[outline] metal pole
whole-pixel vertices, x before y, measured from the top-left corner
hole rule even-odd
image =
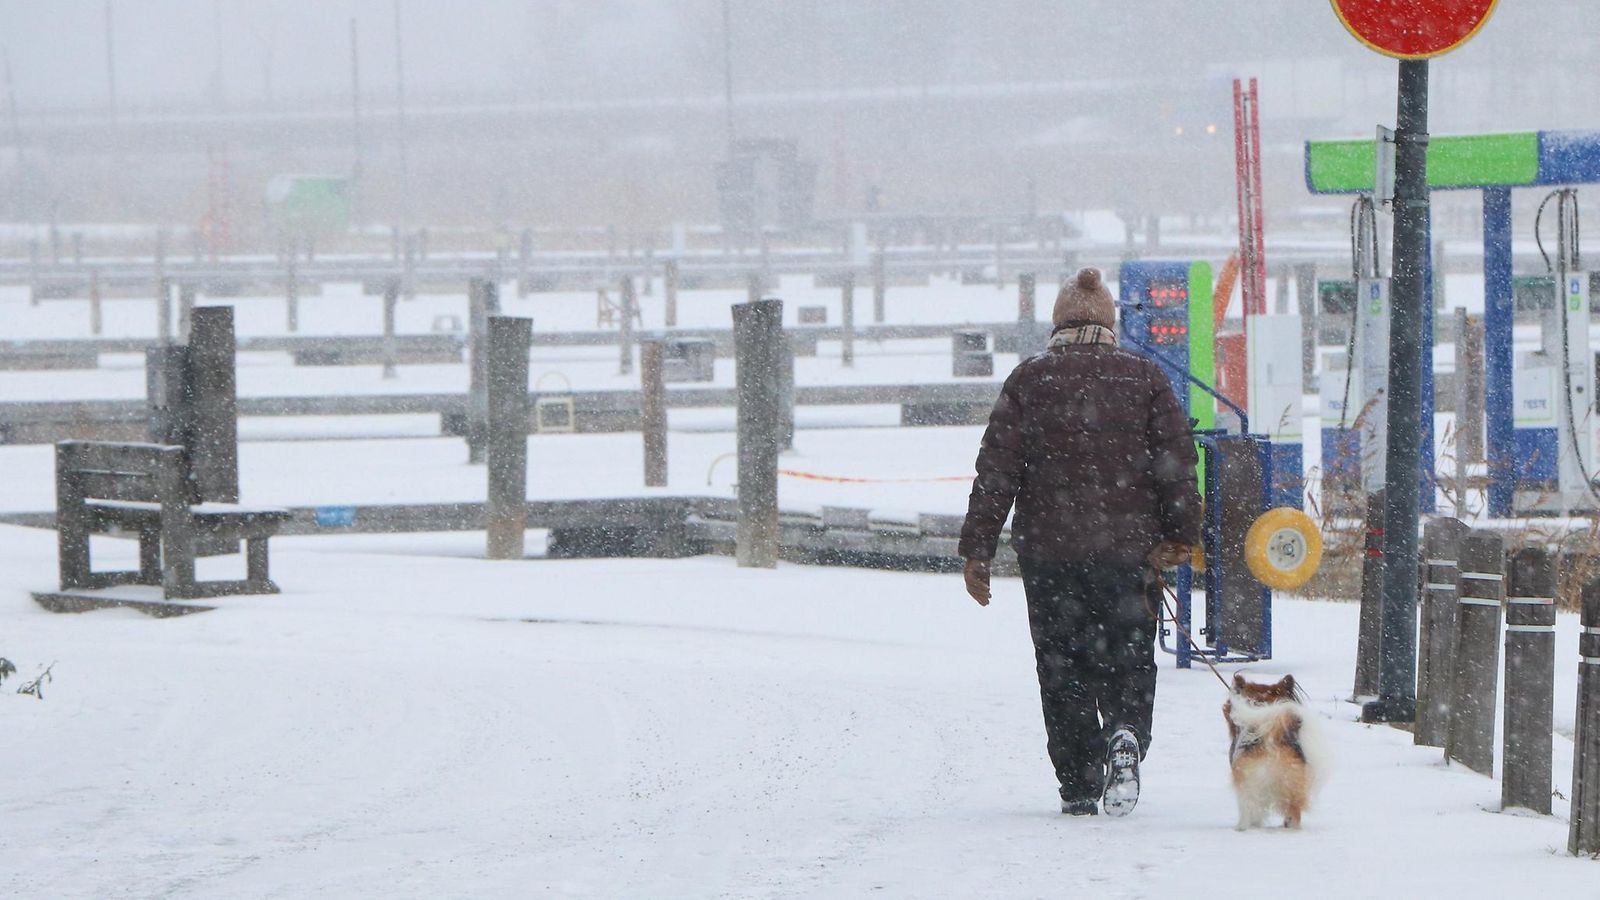
[[[115,122],[118,118],[116,76],[114,50],[112,0],[105,0],[104,7],[105,41],[105,53],[108,93],[108,109],[111,120]]]
[[[353,209],[352,219],[359,225],[363,222],[361,197],[362,179],[364,164],[364,148],[361,118],[361,107],[358,42],[358,26],[356,18],[352,17],[349,21],[349,36],[351,79],[353,158],[351,184],[353,199],[352,205]]]
[[[735,131],[733,101],[733,77],[730,0],[723,0],[721,9],[722,13],[723,35],[725,104],[727,146],[730,154],[735,140]]]
[[[842,334],[841,361],[845,367],[854,367],[854,296],[855,276],[854,272],[846,272],[843,278],[841,290],[841,306]]]
[[[1422,412],[1424,311],[1424,272],[1428,210],[1426,174],[1428,63],[1426,59],[1399,61],[1399,92],[1395,138],[1397,144],[1391,318],[1388,435],[1386,467],[1385,539],[1378,699],[1363,706],[1362,719],[1369,722],[1407,722],[1415,720],[1415,694],[1419,484],[1421,457],[1419,418]]]
[[[677,312],[679,268],[679,262],[675,258],[667,261],[664,267],[665,327],[677,327]]]
[[[397,83],[397,131],[400,171],[400,220],[403,231],[409,220],[409,201],[410,195],[407,138],[402,33],[401,0],[393,0],[393,11],[395,30],[396,75]]]

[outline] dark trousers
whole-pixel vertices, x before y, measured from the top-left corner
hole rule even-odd
[[[1157,625],[1151,612],[1154,601],[1148,567],[1046,562],[1024,558],[1020,560],[1037,665],[1049,755],[1061,786],[1061,796],[1068,800],[1098,798],[1102,790],[1109,739],[1117,728],[1129,728],[1138,739],[1142,756],[1150,742],[1156,675],[1154,648]]]

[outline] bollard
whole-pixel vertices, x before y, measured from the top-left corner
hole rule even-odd
[[[1548,549],[1531,546],[1514,552],[1509,562],[1506,603],[1503,737],[1502,808],[1520,807],[1544,814],[1551,813],[1552,778],[1556,564]]]
[[[1382,600],[1383,554],[1384,490],[1368,494],[1365,515],[1365,536],[1362,572],[1356,669],[1353,698],[1376,696],[1379,659],[1379,629]]]
[[[1481,774],[1493,776],[1494,736],[1502,602],[1504,591],[1504,554],[1502,534],[1493,531],[1472,529],[1461,541],[1459,557],[1458,610],[1448,728],[1445,745],[1446,759],[1456,761]]]
[[[884,247],[880,244],[874,256],[872,269],[873,287],[873,319],[875,323],[881,324],[885,321],[886,311],[886,296],[887,284],[886,263]]]
[[[395,358],[395,324],[396,312],[401,285],[392,279],[386,283],[383,298],[383,360],[382,377],[387,380],[397,377]]]
[[[99,270],[95,269],[90,272],[89,299],[90,325],[91,334],[98,336],[103,333],[103,326],[102,291]]]
[[[782,300],[770,299],[733,306],[736,365],[738,487],[737,504],[736,559],[740,567],[775,568],[779,549],[777,474],[779,450],[780,362],[783,339]]]
[[[164,345],[173,343],[173,329],[170,290],[170,283],[163,277],[158,279],[156,292],[157,314],[157,327],[159,343]]]
[[[662,340],[654,339],[640,342],[641,398],[641,427],[643,435],[644,469],[644,483],[646,487],[665,487],[667,483],[667,415],[665,386],[663,377],[664,345]]]
[[[1456,518],[1439,517],[1430,519],[1424,524],[1422,549],[1424,575],[1421,598],[1417,698],[1417,716],[1414,729],[1414,744],[1421,746],[1444,747],[1447,733],[1451,678],[1454,672],[1454,644],[1457,613],[1458,557],[1461,539],[1470,529]]]
[[[193,285],[188,283],[181,283],[178,287],[178,308],[177,329],[178,341],[185,343],[189,343],[192,327],[192,318],[194,310],[196,297],[196,291]]]
[[[855,276],[854,272],[846,272],[843,277],[841,287],[841,316],[842,334],[841,361],[844,366],[853,368],[854,358],[854,296]]]
[[[528,374],[532,319],[494,316],[488,319],[487,409],[487,556],[492,559],[521,559],[525,553],[527,444],[529,417]]]
[[[677,327],[677,311],[679,268],[679,262],[675,259],[671,259],[666,262],[664,267],[665,327]]]
[[[619,374],[628,375],[632,373],[635,336],[634,324],[637,306],[634,282],[631,276],[623,276],[619,294],[620,314],[619,343],[620,347],[619,366]]]
[[[1569,852],[1575,855],[1600,856],[1600,577],[1591,577],[1581,588],[1581,618],[1582,630],[1579,641],[1578,685],[1574,740],[1574,760],[1570,796],[1571,804],[1569,838]]]
[[[193,309],[185,365],[186,390],[190,407],[187,423],[189,430],[183,445],[189,448],[188,465],[197,500],[204,502],[237,503],[239,498],[236,371],[236,344],[233,306],[204,306]]]
[[[285,288],[286,316],[286,330],[291,333],[298,332],[298,318],[299,288],[297,270],[297,255],[291,245],[290,251],[286,256]]]

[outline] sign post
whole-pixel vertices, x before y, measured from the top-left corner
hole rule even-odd
[[[1353,36],[1373,50],[1400,60],[1395,142],[1394,222],[1392,259],[1388,425],[1384,519],[1383,576],[1378,697],[1363,707],[1364,722],[1411,722],[1415,717],[1419,481],[1424,339],[1424,265],[1429,213],[1426,171],[1429,59],[1454,49],[1479,32],[1498,0],[1330,0],[1337,17]]]

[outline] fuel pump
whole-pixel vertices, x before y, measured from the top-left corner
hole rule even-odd
[[[1579,245],[1580,233],[1576,189],[1562,188],[1551,192],[1540,204],[1535,221],[1535,239],[1548,271],[1552,293],[1549,303],[1540,309],[1540,350],[1522,355],[1513,380],[1518,471],[1515,507],[1518,512],[1556,514],[1590,512],[1600,507],[1591,474],[1596,463],[1595,372],[1589,341],[1591,306],[1588,275],[1582,269]],[[1545,246],[1543,230],[1546,214],[1553,201],[1555,207],[1556,237],[1553,258]]]
[[[1322,442],[1325,485],[1345,484],[1352,488],[1358,479],[1363,496],[1382,489],[1385,482],[1390,319],[1389,280],[1381,275],[1375,207],[1370,196],[1361,195],[1351,209],[1352,290],[1349,299],[1351,320],[1344,360],[1344,377],[1324,379],[1321,393],[1323,428]],[[1343,508],[1334,498],[1324,496],[1325,508]],[[1365,499],[1354,498],[1353,513],[1365,508]]]

